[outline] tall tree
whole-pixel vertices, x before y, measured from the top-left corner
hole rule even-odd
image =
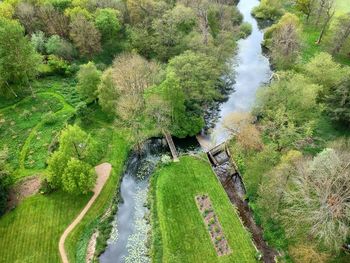
[[[332,53],[333,55],[338,54],[341,50],[345,43],[349,38],[350,34],[350,13],[346,13],[348,14],[341,16],[337,19],[337,23],[333,33],[332,46],[333,44]]]
[[[298,17],[290,13],[286,13],[275,26],[274,26],[269,30],[272,30],[272,37],[270,49],[271,49],[271,56],[274,64],[279,68],[284,69],[288,68],[293,65],[297,58],[299,53],[301,44],[300,29],[300,23]]]
[[[30,85],[30,81],[35,78],[37,72],[37,68],[40,62],[40,56],[35,51],[31,43],[24,35],[24,29],[17,21],[0,18],[0,96],[11,93],[17,97],[17,91],[25,91]]]
[[[98,70],[93,62],[90,62],[86,64],[81,66],[80,69],[77,74],[78,83],[77,85],[77,89],[81,96],[87,100],[87,104],[97,99],[98,94],[97,90],[100,82],[101,76],[101,72]]]
[[[329,250],[338,252],[348,237],[350,232],[350,220],[349,216],[350,212],[350,153],[348,150],[334,149],[326,149],[315,157],[312,161],[306,161],[298,165],[296,174],[293,180],[293,184],[284,195],[285,204],[283,220],[288,234],[294,237],[299,234],[303,235],[308,234],[320,243],[326,246]]]
[[[100,41],[101,39],[101,35],[99,31],[95,28],[94,24],[90,22],[83,16],[79,15],[71,22],[70,27],[70,36],[72,40],[82,56],[91,57],[97,53],[101,50],[101,45]]]
[[[96,13],[95,21],[95,25],[96,27],[100,32],[102,36],[103,41],[105,42],[111,39],[115,39],[119,30],[120,30],[121,26],[121,24],[118,18],[119,14],[116,9],[106,8],[104,9],[98,9]]]
[[[296,5],[297,9],[306,15],[306,19],[308,22],[311,15],[315,10],[316,8],[316,4],[317,0],[295,0]]]
[[[332,19],[335,13],[335,10],[334,6],[335,4],[334,0],[320,0],[321,5],[320,8],[323,12],[324,19],[318,39],[316,42],[316,44],[320,44],[327,29],[330,24],[331,19]],[[322,14],[320,10],[319,16],[320,15]]]

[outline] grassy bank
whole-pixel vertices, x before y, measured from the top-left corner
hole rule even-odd
[[[179,163],[173,163],[160,169],[156,172],[152,181],[153,206],[152,210],[153,216],[153,242],[152,257],[155,262],[177,262],[181,263],[190,262],[207,263],[222,262],[255,262],[255,257],[256,251],[253,246],[250,235],[242,225],[235,209],[230,202],[224,190],[211,169],[209,163],[204,160],[193,157],[186,156],[181,158]],[[195,196],[199,194],[208,194],[213,204],[215,212],[223,228],[224,234],[233,252],[227,256],[218,257],[195,201]]]

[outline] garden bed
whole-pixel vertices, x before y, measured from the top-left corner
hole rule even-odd
[[[195,199],[202,216],[205,224],[207,228],[212,241],[214,245],[216,251],[219,256],[227,255],[232,252],[224,235],[222,227],[213,209],[212,204],[208,195],[198,195]]]

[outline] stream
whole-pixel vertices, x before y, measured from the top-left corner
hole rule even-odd
[[[132,154],[128,161],[126,168],[120,187],[120,193],[122,201],[119,205],[117,214],[113,223],[113,229],[106,251],[101,255],[99,259],[101,263],[121,263],[138,262],[147,263],[151,260],[147,257],[147,249],[146,245],[147,233],[150,229],[145,217],[149,212],[145,205],[147,199],[149,178],[163,154],[168,152],[168,148],[162,139],[153,139],[145,142],[140,154]],[[232,88],[232,93],[228,95],[227,101],[219,105],[218,117],[209,121],[214,123],[213,128],[203,135],[204,140],[213,146],[225,141],[229,138],[229,134],[223,129],[223,121],[225,117],[234,112],[239,112],[250,111],[255,99],[257,89],[263,84],[269,81],[272,72],[271,71],[269,61],[263,54],[261,43],[263,39],[263,32],[259,29],[257,21],[251,15],[252,9],[259,4],[259,0],[241,0],[237,7],[244,16],[244,22],[249,22],[252,26],[252,34],[245,39],[238,41],[238,48],[236,53],[232,60],[232,69],[235,73],[235,81]],[[198,146],[194,141],[189,148],[187,141],[183,147],[180,141],[175,141],[178,150],[187,152],[191,150],[195,151]],[[243,209],[240,215],[244,218],[244,210],[249,206],[238,196],[230,197],[231,201],[235,203]],[[251,215],[248,210],[247,219],[253,221]]]

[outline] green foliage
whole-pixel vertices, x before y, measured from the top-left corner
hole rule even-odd
[[[13,7],[10,3],[6,2],[1,2],[0,5],[0,17],[6,18],[8,19],[12,19],[13,15],[14,15],[15,11]]]
[[[118,18],[119,17],[119,13],[117,10],[109,8],[105,8],[103,9],[99,9],[96,11],[95,20],[95,25],[96,27],[100,32],[102,36],[102,39],[104,42],[111,39],[115,39],[117,35],[117,34],[121,28],[121,24]]]
[[[49,55],[47,59],[47,64],[49,68],[49,73],[51,74],[66,75],[70,74],[70,66],[68,62],[61,58],[55,55]]]
[[[2,96],[5,94],[10,95],[8,94],[14,95],[18,91],[23,94],[26,90],[30,81],[36,76],[40,58],[29,41],[24,35],[24,29],[17,21],[0,18],[0,89]]]
[[[187,51],[182,54],[170,60],[167,70],[168,74],[174,74],[179,81],[181,89],[186,95],[186,107],[193,111],[202,111],[202,107],[207,103],[218,97],[218,92],[217,87],[219,78],[221,73],[222,67],[214,58],[208,56],[190,51]]]
[[[11,182],[10,173],[10,169],[8,165],[7,166],[8,153],[8,149],[9,148],[5,147],[0,151],[0,216],[5,212],[7,204],[9,186]]]
[[[61,57],[65,59],[70,60],[75,56],[75,52],[74,48],[71,43],[57,35],[54,35],[49,38],[45,44],[45,47],[48,54],[52,54]]]
[[[316,102],[316,98],[320,87],[310,82],[307,78],[302,75],[290,72],[278,73],[278,80],[275,80],[267,89],[263,89],[259,92],[256,111],[258,115],[262,117],[262,122],[265,127],[265,131],[271,140],[276,143],[279,150],[290,147],[295,146],[297,142],[313,135],[314,129],[314,120],[319,116],[321,108]]]
[[[174,8],[164,13],[162,17],[153,21],[152,26],[154,32],[154,44],[152,45],[154,52],[159,59],[163,61],[166,61],[172,57],[178,55],[185,50],[186,46],[186,42],[185,35],[191,32],[196,23],[195,19],[195,15],[192,9],[188,7],[181,5],[176,5]]]
[[[44,32],[40,31],[36,31],[38,32],[33,33],[31,37],[31,42],[33,45],[36,51],[42,54],[45,52],[45,46],[46,38]]]
[[[76,194],[85,194],[92,190],[95,183],[97,177],[95,172],[90,165],[72,157],[67,163],[62,176],[62,185],[64,190],[69,193]]]
[[[242,38],[246,38],[247,37],[251,34],[252,30],[252,25],[250,23],[246,22],[245,22],[241,24],[240,29],[242,37]]]
[[[261,19],[265,19],[276,20],[282,16],[284,12],[280,0],[261,0],[259,6],[255,7],[252,12],[255,17]]]
[[[115,106],[117,102],[119,97],[119,93],[114,84],[112,74],[112,70],[108,68],[103,74],[101,78],[100,84],[98,88],[98,92],[99,104],[103,110],[107,113],[111,114],[115,114],[116,110]]]
[[[101,76],[101,72],[98,70],[93,62],[90,62],[86,64],[81,66],[79,71],[77,74],[77,78],[78,82],[77,85],[77,89],[81,96],[86,99],[88,103],[89,103],[97,99],[97,89],[100,83]]]
[[[97,161],[101,158],[101,154],[97,144],[93,139],[77,126],[69,126],[61,132],[58,151],[54,152],[48,161],[48,181],[53,187],[58,188],[63,187],[64,190],[69,192],[86,193],[89,188],[95,182],[96,177],[92,176],[90,172],[86,171],[91,169],[91,165],[95,165]],[[71,167],[69,167],[70,161],[71,163]]]

